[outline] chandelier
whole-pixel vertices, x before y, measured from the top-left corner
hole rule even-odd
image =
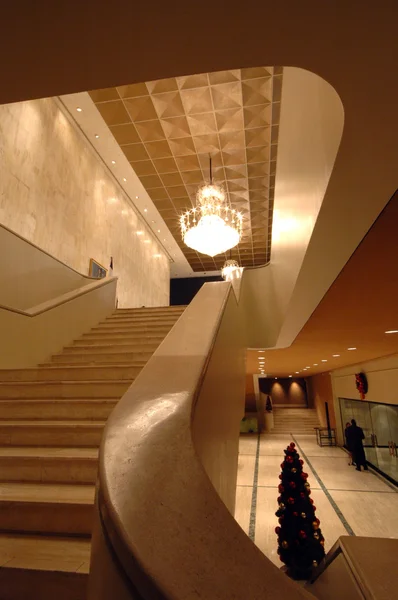
[[[241,270],[240,271],[239,263],[235,260],[231,259],[227,259],[229,260],[226,260],[222,268],[221,273],[222,278],[227,281],[231,281],[234,277],[235,272],[236,274],[236,278],[239,278]]]
[[[212,163],[210,157],[210,183],[200,186],[196,195],[196,206],[181,215],[180,222],[182,237],[185,244],[189,247],[201,253],[212,257],[231,249],[239,243],[242,232],[242,215],[227,205],[223,188],[212,181]]]

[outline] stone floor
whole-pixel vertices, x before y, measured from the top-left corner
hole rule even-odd
[[[372,471],[359,473],[352,467],[348,465],[348,456],[341,448],[319,448],[314,435],[262,435],[259,440],[257,434],[241,435],[235,517],[240,525],[267,557],[279,567],[281,563],[276,552],[277,548],[275,529],[277,525],[276,511],[280,468],[284,449],[294,439],[300,456],[304,461],[317,511],[325,541],[325,551],[329,549],[341,535],[349,535],[398,538],[398,490]]]

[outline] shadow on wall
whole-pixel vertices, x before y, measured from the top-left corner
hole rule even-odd
[[[273,406],[278,407],[278,406],[307,407],[308,403],[306,382],[304,378],[291,379],[277,378],[279,379],[259,378],[259,387],[261,392],[270,396],[272,401]]]

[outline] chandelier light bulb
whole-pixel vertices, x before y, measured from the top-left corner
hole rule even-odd
[[[235,274],[238,279],[240,276],[240,270],[239,263],[235,260],[230,259],[225,262],[223,266],[221,271],[221,275],[224,280],[229,281],[233,279]]]

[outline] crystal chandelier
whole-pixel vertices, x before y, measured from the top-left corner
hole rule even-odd
[[[180,222],[182,237],[185,244],[194,250],[212,257],[231,249],[239,243],[242,232],[242,215],[227,205],[223,188],[212,181],[212,164],[210,159],[210,183],[200,186],[196,195],[196,206],[181,215]]]
[[[223,279],[227,281],[231,281],[234,277],[236,273],[236,278],[239,278],[241,270],[240,269],[239,264],[236,260],[230,259],[228,259],[224,264],[221,271],[221,275]]]

